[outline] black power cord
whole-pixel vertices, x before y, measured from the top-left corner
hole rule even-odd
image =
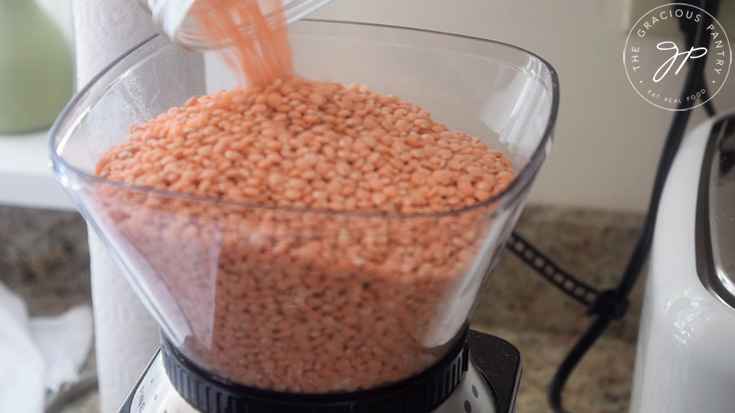
[[[571,373],[584,355],[608,327],[612,320],[622,318],[628,306],[628,297],[638,277],[645,262],[652,242],[658,208],[666,177],[683,138],[691,112],[685,109],[683,102],[696,91],[706,89],[704,78],[704,59],[697,59],[689,61],[689,68],[682,92],[678,110],[673,117],[658,164],[648,209],[642,228],[630,258],[616,287],[599,292],[576,279],[564,271],[515,233],[511,237],[508,245],[512,251],[546,278],[558,287],[572,295],[575,299],[589,305],[588,313],[596,316],[561,363],[551,382],[548,393],[549,406],[557,413],[563,413],[561,398],[563,389]],[[698,25],[680,18],[680,28],[684,33],[687,47],[708,47],[709,39],[705,32],[711,21],[710,16],[704,16]],[[703,0],[695,5],[715,16],[718,4],[718,0]],[[709,101],[703,105],[709,116],[716,114],[714,108]]]

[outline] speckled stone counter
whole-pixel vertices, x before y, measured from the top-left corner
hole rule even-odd
[[[507,250],[501,258],[484,291],[473,317],[473,327],[504,338],[515,345],[521,352],[524,365],[517,403],[517,412],[551,412],[546,401],[546,390],[560,362],[593,318],[586,315],[586,308],[551,285]],[[551,258],[560,266],[598,290],[614,287],[632,249],[643,217],[635,214],[537,207],[527,207],[515,230]],[[571,377],[563,395],[564,406],[568,412],[627,412],[631,386],[643,283],[641,278],[632,293],[630,308],[625,318],[613,324],[584,358]]]
[[[517,412],[547,412],[546,389],[559,363],[591,320],[583,306],[554,288],[509,252],[504,252],[479,301],[472,320],[472,327],[499,336],[514,344],[521,351],[524,366],[517,402]],[[38,210],[0,206],[0,280],[27,300],[31,316],[58,314],[75,305],[89,303],[90,295],[86,225],[77,213]],[[530,206],[526,208],[516,230],[562,267],[597,289],[613,288],[633,246],[642,217],[636,214]],[[631,309],[622,321],[614,323],[583,360],[570,379],[563,397],[567,411],[589,413],[626,412],[629,398],[643,282],[638,282],[631,298]],[[97,411],[96,396],[93,392],[75,400],[64,412],[92,413]]]

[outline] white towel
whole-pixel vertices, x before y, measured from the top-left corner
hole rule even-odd
[[[79,370],[87,359],[92,343],[92,318],[90,308],[86,306],[75,307],[58,317],[39,317],[29,318],[26,305],[19,296],[0,283],[0,361],[0,412],[16,412],[39,413],[43,412],[46,390],[57,391],[61,385],[77,378]]]

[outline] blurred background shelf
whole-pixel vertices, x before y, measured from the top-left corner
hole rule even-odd
[[[50,162],[47,139],[48,129],[35,132],[19,134],[0,134],[0,204],[44,209],[63,210],[74,210],[73,205],[61,186],[54,177]]]

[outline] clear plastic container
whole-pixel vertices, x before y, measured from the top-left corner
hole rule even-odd
[[[198,0],[138,0],[142,7],[151,13],[154,24],[158,30],[178,46],[193,50],[205,50],[215,47],[220,47],[228,45],[228,40],[224,33],[221,37],[205,38],[192,17],[192,13],[204,12],[200,9],[196,10],[193,6]],[[303,17],[329,2],[331,0],[282,0],[282,10],[272,10],[272,2],[262,1],[258,2],[263,14],[267,20],[272,19],[279,12],[283,13],[286,23],[290,23]],[[249,29],[244,27],[243,31]]]
[[[171,56],[198,58],[196,54],[174,47],[162,37],[153,38],[123,56],[76,96],[54,125],[49,138],[55,173],[88,221],[92,223],[167,336],[191,362],[224,379],[258,388],[305,393],[339,392],[366,389],[405,378],[423,370],[442,357],[466,327],[471,310],[526,201],[531,185],[546,157],[559,102],[556,73],[544,60],[517,47],[475,38],[373,25],[300,20],[289,27],[296,72],[309,78],[370,85],[373,90],[417,103],[446,125],[482,139],[490,148],[502,150],[511,161],[516,177],[496,198],[462,209],[429,214],[408,214],[293,209],[218,200],[159,191],[99,178],[92,173],[99,154],[124,139],[131,124],[149,120],[170,107],[182,105],[190,96],[236,85],[220,62],[207,56],[207,75],[184,66],[170,67]]]

